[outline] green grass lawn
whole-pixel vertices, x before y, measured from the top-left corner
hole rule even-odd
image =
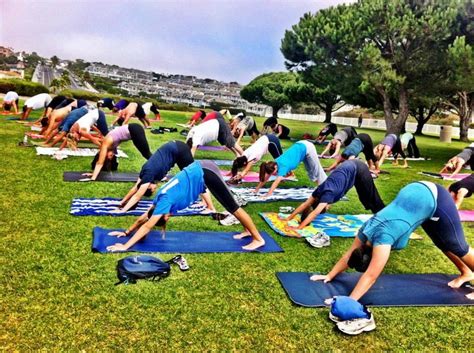
[[[86,170],[90,168],[91,158],[73,157],[58,162],[46,156],[36,156],[34,149],[17,146],[27,128],[0,116],[1,184],[0,201],[1,205],[0,308],[2,325],[0,347],[6,351],[53,350],[162,350],[167,351],[190,350],[243,350],[247,351],[278,350],[288,351],[315,350],[357,351],[362,350],[452,350],[467,351],[471,348],[474,307],[374,308],[377,330],[351,338],[336,331],[327,317],[328,310],[303,308],[292,305],[275,276],[276,271],[328,271],[353,240],[347,239],[333,239],[330,248],[312,249],[303,240],[279,237],[258,216],[259,211],[276,211],[279,206],[297,206],[295,202],[250,204],[246,208],[259,228],[271,234],[286,252],[269,254],[197,254],[185,255],[192,269],[182,273],[174,267],[170,277],[158,283],[142,281],[135,285],[114,286],[116,279],[115,264],[124,254],[93,254],[90,249],[93,226],[109,227],[128,227],[135,217],[74,217],[68,214],[72,197],[122,197],[131,185],[127,183],[67,183],[62,181],[63,171]],[[391,175],[381,175],[375,182],[385,202],[390,202],[402,186],[412,181],[424,179],[417,171],[438,171],[444,162],[463,148],[465,143],[442,144],[435,138],[421,137],[417,139],[422,154],[433,158],[426,162],[410,162],[411,169],[401,169],[386,163],[384,167]],[[384,273],[456,273],[456,269],[426,237],[420,241],[412,241],[406,249],[393,253]],[[174,217],[167,228],[178,230],[212,230],[239,231],[240,226],[222,227],[209,217]],[[130,158],[120,161],[120,171],[138,171],[145,161],[129,141],[121,146]],[[337,203],[330,210],[334,213],[365,213],[353,189],[348,195],[351,201]],[[292,121],[282,121],[291,128],[291,136],[298,137],[307,132],[316,134],[322,124]],[[154,135],[146,131],[153,151],[169,139],[185,139],[177,133]],[[174,126],[175,121],[183,123],[190,114],[164,111],[162,126]],[[299,181],[291,186],[311,185],[302,165],[296,171]],[[229,152],[198,153],[197,158],[233,158]],[[474,244],[474,234],[469,224],[463,224],[469,243]],[[375,142],[382,140],[383,132],[369,131]],[[468,198],[463,205],[465,209],[473,209],[474,201]],[[157,255],[167,260],[175,254]],[[284,149],[292,143],[284,141]],[[260,127],[263,119],[257,119]]]

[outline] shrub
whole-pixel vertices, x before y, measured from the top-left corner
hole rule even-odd
[[[48,88],[41,84],[23,80],[17,79],[0,79],[0,93],[6,93],[9,91],[16,91],[19,95],[28,96],[33,96],[42,93],[49,93]]]

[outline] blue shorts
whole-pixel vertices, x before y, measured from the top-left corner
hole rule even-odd
[[[432,218],[426,221],[422,225],[422,227],[438,248],[444,252],[448,251],[459,257],[465,256],[469,251],[469,246],[466,241],[458,211],[450,194],[447,190],[436,183],[438,193],[437,202],[437,207]]]

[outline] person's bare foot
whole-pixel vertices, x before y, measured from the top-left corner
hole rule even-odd
[[[250,251],[255,250],[265,245],[265,241],[263,239],[260,241],[254,240],[249,244],[247,245],[242,247],[242,249]]]
[[[448,285],[449,286],[452,288],[458,288],[462,286],[463,284],[472,280],[474,280],[474,275],[472,272],[468,274],[463,274],[455,279],[449,282]]]
[[[466,297],[471,300],[474,300],[474,291],[473,293],[467,294]]]
[[[236,239],[242,239],[246,237],[251,236],[251,234],[247,231],[245,231],[239,234],[234,235],[233,238]]]

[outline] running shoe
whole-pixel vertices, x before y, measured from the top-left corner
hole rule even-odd
[[[325,247],[330,245],[330,237],[323,232],[318,232],[317,234],[311,237],[307,237],[305,238],[308,243],[312,246],[316,248],[320,248]]]
[[[370,312],[370,318],[362,318],[350,320],[339,322],[337,324],[338,329],[342,332],[349,335],[357,335],[363,332],[368,332],[374,330],[376,327],[374,317]]]
[[[237,224],[240,224],[239,220],[234,216],[231,214],[230,213],[227,217],[219,221],[220,224],[225,226],[229,226]]]

